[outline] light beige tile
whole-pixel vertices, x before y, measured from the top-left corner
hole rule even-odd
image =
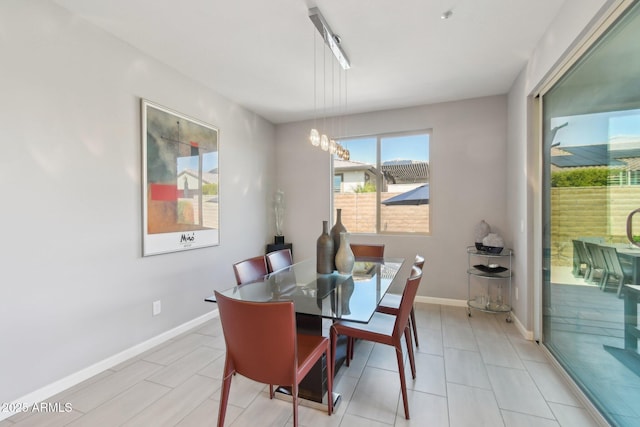
[[[375,368],[367,367],[364,371],[346,411],[347,414],[378,420],[384,423],[391,424],[394,422],[400,393],[400,386],[398,373]]]
[[[212,361],[217,359],[224,355],[224,350],[201,346],[169,365],[163,368],[147,379],[153,382],[171,387],[175,387],[208,365]]]
[[[541,417],[551,419],[555,419],[542,395],[526,370],[515,369],[496,366],[491,365],[487,365],[487,372],[500,408],[503,409]]]
[[[252,403],[249,407],[244,410],[233,422],[233,427],[256,427],[257,425],[264,426],[283,426],[292,418],[293,414],[292,403],[277,399],[269,399],[268,393],[261,393]]]
[[[479,337],[486,335],[503,335],[502,329],[498,323],[505,320],[495,314],[473,311],[471,317],[469,317],[469,322],[475,334]]]
[[[303,404],[305,403],[299,403],[299,425],[303,426],[324,427],[339,427],[344,414],[344,408],[341,408],[342,404],[340,404],[337,411],[330,416],[328,415],[326,405],[323,409],[308,407]],[[342,411],[338,410],[342,409]]]
[[[585,409],[572,406],[569,406],[556,403],[551,403],[549,404],[556,418],[562,427],[598,427],[598,423],[593,419]]]
[[[74,420],[83,415],[82,413],[76,410],[73,410],[69,412],[35,412],[37,413],[30,412],[31,416],[27,417],[16,423],[11,427],[58,427],[65,426]]]
[[[357,340],[355,345],[354,352],[354,358],[350,362],[350,366],[348,367],[344,363],[341,369],[345,369],[345,375],[347,375],[359,378],[361,375],[367,363],[374,346],[374,343],[367,341]]]
[[[457,427],[479,426],[494,427],[503,425],[502,418],[495,396],[491,391],[457,384],[447,383],[448,404],[450,427]]]
[[[421,353],[415,353],[416,371],[416,378],[412,380],[410,365],[407,358],[405,367],[407,386],[408,389],[442,396],[446,396],[446,387],[444,357]]]
[[[14,426],[14,423],[10,421],[5,419],[5,420],[0,421],[0,427],[10,427]]]
[[[441,310],[439,305],[432,304],[416,303],[414,311],[416,319],[416,324],[418,328],[429,329],[433,329],[441,332],[442,325]]]
[[[215,359],[209,363],[203,368],[197,372],[201,375],[207,376],[211,378],[217,379],[221,381],[223,376],[225,361],[225,356],[224,352],[221,356]]]
[[[533,341],[527,340],[521,336],[517,336],[507,336],[510,341],[521,359],[524,360],[530,360],[545,363],[549,361],[540,348],[538,344]]]
[[[179,422],[175,427],[191,427],[214,426],[217,422],[219,407],[219,401],[210,399],[206,399]],[[229,427],[242,412],[244,408],[239,408],[229,404],[227,406],[225,417],[225,425]]]
[[[470,318],[467,313],[466,308],[462,307],[446,306],[442,306],[440,312],[441,317],[442,321],[442,327],[445,328],[446,326],[465,327],[463,328],[470,327]]]
[[[136,384],[162,368],[159,365],[141,360],[99,381],[93,383],[69,396],[68,399],[75,409],[85,413],[93,409]]]
[[[380,422],[376,420],[368,419],[363,417],[347,414],[342,419],[341,427],[387,427],[393,424],[388,424]]]
[[[262,384],[249,379],[241,375],[237,374],[232,377],[228,401],[231,404],[239,407],[246,408],[255,400],[257,396],[267,388],[268,390],[268,385]],[[216,386],[211,390],[215,390],[214,399],[220,400],[220,395],[222,383],[218,380],[213,380]]]
[[[191,333],[179,339],[174,341],[158,350],[147,355],[142,360],[164,365],[168,365],[183,357],[187,354],[193,351],[195,347],[202,345],[207,345],[215,348],[216,339],[213,337],[205,335]]]
[[[409,390],[408,394],[410,417],[410,421],[405,418],[404,410],[401,397],[400,396],[398,408],[396,415],[395,426],[400,427],[404,426],[409,427],[422,427],[426,425],[430,427],[449,427],[448,407],[447,398],[417,391]]]
[[[171,388],[145,381],[141,381],[134,386],[69,424],[69,426],[75,427],[113,426],[120,425],[139,413],[162,396],[170,391]]]
[[[443,356],[444,352],[442,330],[440,329],[423,328],[419,327],[418,330],[418,335],[420,346],[416,348],[416,352],[438,355]]]
[[[223,336],[223,332],[219,318],[215,318],[204,323],[201,327],[197,328],[194,332],[201,334],[206,335],[217,337]]]
[[[334,392],[340,394],[341,398],[341,401],[336,409],[336,413],[340,414],[344,413],[349,402],[351,400],[359,379],[339,373],[334,379]]]
[[[455,348],[463,350],[478,351],[478,347],[476,343],[476,339],[470,326],[462,326],[464,327],[457,326],[443,325],[443,341],[444,347]]]
[[[484,362],[488,365],[494,365],[518,369],[525,369],[517,353],[511,344],[511,342],[503,335],[490,335],[488,334],[481,337],[477,337],[477,343]]]
[[[485,365],[479,352],[475,352],[450,348],[445,349],[445,360],[446,378],[447,382],[481,388],[491,390],[491,384],[487,374]]]
[[[544,398],[549,402],[553,402],[571,406],[582,407],[582,405],[566,383],[562,379],[552,366],[546,363],[541,363],[532,361],[524,360],[523,363],[541,392]]]
[[[174,426],[209,397],[215,386],[213,379],[203,376],[195,375],[179,386],[173,389],[161,397],[123,425],[128,427],[137,426],[143,427],[150,426],[158,427],[165,426]]]
[[[398,372],[398,365],[395,348],[391,346],[377,343],[374,345],[366,364],[368,366],[391,371]],[[403,352],[403,359],[407,358],[406,352]]]
[[[533,416],[525,414],[503,410],[502,413],[503,419],[506,427],[560,427],[557,421]]]
[[[67,389],[46,400],[49,402],[71,403],[68,397],[96,382],[108,377],[115,372],[111,370],[107,370],[95,375],[90,378]],[[33,415],[32,412],[21,412],[11,417],[9,420],[16,423]],[[73,411],[79,411],[78,407],[74,407]]]

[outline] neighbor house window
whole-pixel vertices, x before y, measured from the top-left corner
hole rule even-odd
[[[355,138],[346,138],[338,141],[350,151],[350,160],[344,160],[334,157],[333,161],[334,173],[334,186],[333,201],[335,209],[342,209],[342,221],[349,232],[356,233],[403,233],[426,234],[430,232],[429,211],[430,207],[429,188],[429,153],[430,131],[423,131],[414,133],[387,134]]]

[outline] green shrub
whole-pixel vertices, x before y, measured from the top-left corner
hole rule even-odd
[[[579,187],[602,186],[607,186],[607,178],[610,173],[609,169],[603,168],[587,168],[564,171],[551,172],[551,187]]]
[[[355,193],[365,193],[376,192],[376,187],[374,183],[370,182],[367,182],[363,185],[358,185],[354,190]]]
[[[208,184],[204,184],[202,189],[203,195],[217,195],[218,193],[218,184],[216,183],[212,183]]]

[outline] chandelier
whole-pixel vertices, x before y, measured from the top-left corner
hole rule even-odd
[[[317,7],[309,9],[309,17],[323,38],[325,49],[328,46],[344,73],[345,77],[344,94],[346,111],[346,70],[350,68],[350,64],[348,59],[341,47],[341,41],[340,37],[334,34]],[[338,142],[331,138],[325,133],[320,133],[315,125],[309,133],[309,140],[312,145],[330,153],[343,160],[349,160],[350,156],[349,150],[345,148]],[[315,43],[316,37],[314,37],[314,112],[317,111],[316,68],[316,48]],[[326,123],[326,68],[324,64],[325,59],[323,57],[323,81],[324,85],[323,94],[324,101],[323,114]],[[339,91],[339,105],[342,105],[342,81],[340,78]],[[334,84],[332,71],[332,99]]]

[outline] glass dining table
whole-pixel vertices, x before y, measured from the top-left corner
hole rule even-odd
[[[241,300],[257,302],[282,301],[293,301],[298,331],[306,334],[323,335],[323,319],[338,320],[366,323],[371,319],[381,300],[393,283],[404,262],[403,258],[365,259],[356,260],[352,274],[344,275],[334,272],[330,274],[320,274],[316,272],[316,258],[310,258],[268,275],[262,280],[232,287],[221,292],[225,296]],[[299,386],[299,397],[322,404],[326,403],[326,359],[314,367]],[[346,340],[341,339],[335,354],[337,371],[346,357]],[[215,295],[204,299],[208,302],[215,302]],[[337,405],[339,396],[333,396]]]

